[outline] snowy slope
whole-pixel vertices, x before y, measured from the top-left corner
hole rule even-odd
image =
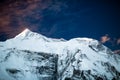
[[[0,42],[0,80],[120,80],[120,55],[115,54],[109,49],[96,40],[87,38],[76,38],[66,41],[68,40],[60,39],[56,39],[48,38],[40,34],[31,31],[27,29],[21,33],[14,38],[8,40],[4,42]]]

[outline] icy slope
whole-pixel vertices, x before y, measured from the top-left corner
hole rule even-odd
[[[4,42],[0,42],[0,80],[119,80],[120,78],[120,55],[115,54],[110,50],[106,47],[104,46],[96,40],[87,38],[75,38],[68,41],[63,39],[56,39],[48,38],[40,34],[29,31],[31,30],[26,29],[21,33],[14,38],[8,40]]]

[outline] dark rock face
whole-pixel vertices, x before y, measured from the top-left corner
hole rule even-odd
[[[18,80],[24,78],[22,79],[27,80],[26,75],[27,75],[27,73],[30,78],[29,74],[34,75],[36,75],[36,80],[57,80],[57,64],[58,56],[54,54],[46,53],[38,52],[34,52],[26,50],[15,50],[15,48],[12,52],[11,49],[8,53],[8,55],[7,53],[3,62],[2,60],[3,65],[5,65],[5,69],[4,70],[7,74],[8,75],[14,79],[13,80],[14,80]],[[16,63],[16,65],[19,64],[21,65],[17,67],[14,67],[14,65],[12,66],[12,63],[11,58],[13,57],[17,60],[15,61]],[[4,63],[8,61],[11,65],[10,65],[11,67],[6,67],[6,64],[4,64]],[[23,62],[21,62],[25,64],[23,64],[19,63],[19,62],[16,61],[18,61],[17,58],[23,60]],[[0,80],[2,79],[1,77],[3,76],[0,76]],[[27,68],[27,69],[25,68],[26,66]],[[12,80],[13,79],[10,79],[11,80]]]
[[[62,58],[65,59],[61,62],[65,64],[65,67],[61,67],[63,68],[62,71],[60,71],[57,69],[61,66],[63,66],[63,64],[59,65],[58,61],[60,57],[56,54],[47,53],[41,52],[35,52],[27,50],[7,49],[9,50],[3,52],[6,54],[0,62],[0,66],[4,66],[4,68],[0,68],[0,71],[5,73],[8,75],[2,75],[6,77],[2,77],[0,74],[0,80],[34,80],[109,80],[104,73],[103,75],[97,74],[93,74],[91,70],[83,70],[74,68],[75,66],[77,67],[81,66],[76,64],[74,65],[72,65],[73,63],[77,61],[77,63],[81,63],[83,59],[88,59],[87,55],[86,54],[82,54],[81,50],[77,50],[73,56],[71,58],[70,55],[69,50],[66,58]],[[112,80],[119,80],[120,78],[120,72],[117,71],[115,67],[108,62],[99,62],[98,60],[97,64],[98,63],[107,71],[114,76]],[[68,75],[70,70],[72,70],[72,75],[70,76]],[[79,56],[78,60],[77,58],[76,60],[75,56]],[[94,65],[96,66],[95,62]],[[7,77],[9,78],[6,78]]]

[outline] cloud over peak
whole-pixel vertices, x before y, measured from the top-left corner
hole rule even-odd
[[[101,37],[101,42],[104,43],[110,40],[110,38],[108,34],[105,35]]]

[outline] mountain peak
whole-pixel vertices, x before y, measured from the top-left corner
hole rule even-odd
[[[19,37],[25,37],[28,33],[32,32],[27,28],[25,29],[21,32],[21,33],[16,36],[16,38]]]
[[[29,31],[31,31],[27,28],[22,31],[24,33]]]

